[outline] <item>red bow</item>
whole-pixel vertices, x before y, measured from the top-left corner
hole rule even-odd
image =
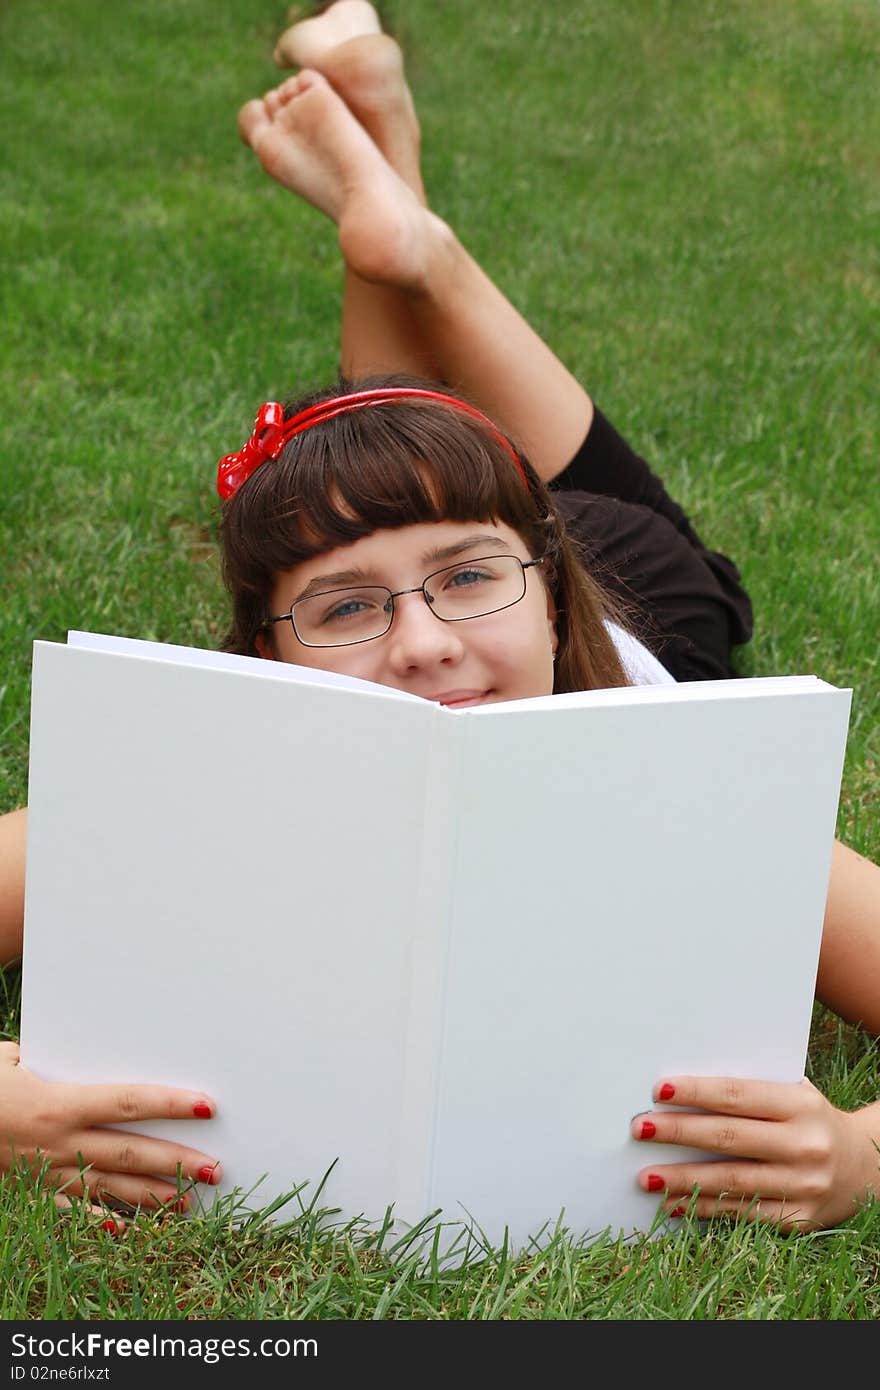
[[[282,427],[284,423],[284,410],[282,405],[276,402],[268,402],[261,407],[256,418],[253,432],[240,451],[223,457],[218,464],[217,489],[221,498],[226,499],[267,459],[277,457],[284,442]]]

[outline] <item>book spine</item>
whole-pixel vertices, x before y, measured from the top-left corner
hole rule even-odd
[[[414,906],[411,943],[409,1000],[400,1131],[396,1214],[411,1225],[430,1213],[439,1077],[454,891],[453,869],[456,859],[457,798],[462,794],[460,782],[461,753],[467,721],[453,717],[438,707],[433,718],[423,806],[419,890]]]

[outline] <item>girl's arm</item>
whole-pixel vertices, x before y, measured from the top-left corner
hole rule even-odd
[[[21,958],[23,929],[27,811],[23,808],[0,816],[0,966],[12,963]]]
[[[880,867],[839,842],[834,843],[816,990],[819,1000],[848,1022],[859,1023],[872,1034],[880,1035]]]

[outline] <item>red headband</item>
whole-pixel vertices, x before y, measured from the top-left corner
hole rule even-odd
[[[355,392],[325,400],[303,410],[285,421],[283,406],[275,402],[264,403],[257,415],[253,432],[240,451],[223,457],[218,466],[217,489],[222,499],[230,498],[242,483],[267,459],[277,459],[288,440],[313,426],[347,412],[377,404],[383,404],[402,398],[426,399],[451,405],[486,425],[493,436],[507,451],[518,470],[527,490],[529,486],[520,459],[511,444],[492,421],[476,408],[452,396],[431,390],[405,387],[387,387]]]

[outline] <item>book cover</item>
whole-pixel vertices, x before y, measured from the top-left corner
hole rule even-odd
[[[142,1126],[215,1151],[225,1164],[221,1194],[239,1187],[261,1206],[306,1180],[305,1199],[332,1166],[321,1203],[379,1220],[390,1203],[403,1223],[440,1207],[449,1223],[473,1218],[490,1238],[522,1244],[561,1214],[572,1232],[648,1229],[658,1202],[634,1184],[646,1150],[629,1139],[630,1116],[651,1106],[651,1084],[665,1073],[690,1072],[798,1080],[803,1072],[851,695],[808,676],[587,692],[455,711],[361,681],[269,662],[76,633],[67,646],[35,643],[22,1035],[24,1062],[47,1079],[157,1081],[203,1088],[219,1101],[216,1121]],[[652,1162],[681,1155],[652,1145]]]

